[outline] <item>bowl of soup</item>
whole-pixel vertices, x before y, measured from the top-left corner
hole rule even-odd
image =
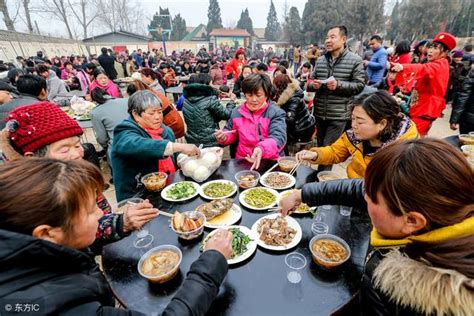
[[[351,251],[349,245],[341,238],[337,236],[330,234],[323,234],[314,236],[310,241],[309,246],[313,259],[315,263],[325,268],[330,269],[341,265],[349,259],[351,255]]]
[[[180,249],[172,245],[163,245],[152,248],[141,257],[138,264],[138,271],[141,276],[153,283],[165,283],[172,279],[177,275],[182,258],[182,253]]]
[[[235,176],[235,178],[238,183],[240,188],[245,189],[252,188],[258,185],[258,184],[260,177],[260,173],[256,171],[252,170],[245,170],[238,172]]]
[[[317,177],[320,183],[321,182],[335,180],[341,179],[340,178],[340,177],[337,173],[330,171],[322,171],[317,174]]]
[[[297,165],[297,161],[295,157],[286,156],[284,157],[280,157],[277,162],[281,171],[285,172],[289,172]]]
[[[151,192],[157,192],[163,189],[166,185],[168,174],[167,174],[163,172],[153,172],[142,177],[141,181],[144,185],[147,190]]]

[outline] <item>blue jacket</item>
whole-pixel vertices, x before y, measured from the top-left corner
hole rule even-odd
[[[163,140],[153,140],[147,132],[143,129],[130,117],[127,118],[114,129],[114,137],[111,156],[111,161],[113,172],[113,178],[116,191],[117,202],[131,197],[136,194],[137,182],[136,178],[140,181],[141,176],[158,171],[158,160],[165,158],[164,153],[167,143],[176,141],[172,130],[163,124],[161,125],[164,130],[162,136]]]
[[[369,84],[378,84],[383,78],[386,66],[388,55],[387,51],[382,47],[378,48],[372,56],[370,61],[368,64],[368,76]]]

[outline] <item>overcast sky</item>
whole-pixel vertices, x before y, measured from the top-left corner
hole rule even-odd
[[[169,8],[171,15],[173,16],[179,13],[184,17],[188,26],[196,26],[200,24],[207,24],[207,12],[209,4],[209,0],[136,0],[140,5],[143,16],[143,28],[145,31],[147,25],[155,12],[159,11],[159,5],[163,8]],[[235,26],[240,17],[241,10],[248,8],[255,28],[265,28],[270,4],[270,0],[218,0],[221,10],[221,16],[224,27]],[[65,37],[67,33],[62,22],[39,15],[33,12],[32,15],[32,20],[37,21],[41,33],[45,35],[49,34],[52,36],[61,36]],[[285,4],[288,10],[293,6],[297,8],[301,17],[307,0],[273,0],[276,9],[279,22],[282,23]],[[18,31],[27,32],[26,23],[22,17],[22,10],[19,10],[20,15],[17,19],[15,25]],[[21,2],[18,0],[6,0],[10,11],[10,15],[14,16],[16,9]],[[95,35],[104,33],[108,31],[101,26],[96,25],[92,25],[89,31],[89,35]],[[386,6],[386,13],[390,12],[396,0],[385,0]],[[76,23],[73,28],[77,34],[82,34],[81,30]],[[43,0],[32,0],[30,5],[34,6]],[[6,29],[2,19],[0,19],[0,29]],[[70,17],[70,21],[75,22],[74,18]]]

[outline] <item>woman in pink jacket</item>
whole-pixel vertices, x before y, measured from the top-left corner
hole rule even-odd
[[[107,91],[109,95],[115,98],[120,98],[121,96],[118,88],[113,81],[109,79],[105,71],[98,69],[96,69],[93,75],[94,79],[90,85],[90,94],[96,88],[100,88],[103,90]]]
[[[285,116],[285,112],[277,106],[270,100],[274,93],[274,88],[269,77],[265,74],[253,74],[242,80],[242,91],[245,95],[246,101],[241,107],[234,109],[229,120],[224,129],[216,131],[215,135],[219,144],[224,145],[229,145],[238,141],[236,156],[237,159],[245,159],[253,164],[251,170],[259,168],[261,159],[266,159],[275,160],[282,155],[287,140]]]

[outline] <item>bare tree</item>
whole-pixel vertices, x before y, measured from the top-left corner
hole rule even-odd
[[[98,21],[104,26],[112,31],[121,30],[125,30],[131,32],[138,32],[142,31],[143,23],[143,12],[140,12],[140,6],[136,1],[128,0],[95,0],[98,13]]]
[[[66,27],[68,33],[68,37],[73,40],[73,35],[69,19],[69,13],[68,6],[65,0],[44,0],[40,6],[38,11],[44,14],[48,14],[48,17],[53,16],[58,20],[64,23]]]
[[[7,5],[6,0],[0,0],[0,9],[3,14],[4,21],[8,31],[15,31],[14,21],[11,18],[8,9]]]
[[[30,4],[31,0],[23,0],[23,8],[25,13],[26,23],[28,28],[28,32],[31,33],[35,32],[34,31],[31,19],[29,4]]]
[[[92,0],[80,0],[73,2],[70,0],[68,0],[69,7],[74,16],[82,28],[84,38],[88,38],[88,29],[91,24],[98,16],[98,11],[94,9],[94,12],[91,12],[90,8],[95,6]]]

